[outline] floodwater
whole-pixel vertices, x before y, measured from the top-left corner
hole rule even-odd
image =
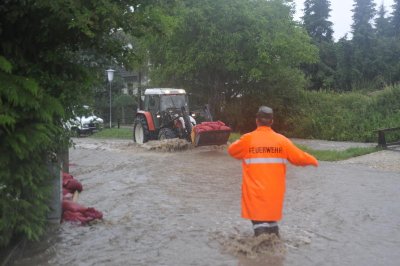
[[[241,162],[228,157],[225,147],[203,147],[176,152],[150,151],[128,141],[83,139],[75,139],[76,147],[70,150],[70,173],[83,184],[84,189],[80,195],[78,202],[88,207],[93,207],[103,212],[104,220],[84,227],[67,222],[49,230],[49,234],[41,242],[26,246],[12,265],[233,265],[237,266],[280,265],[400,265],[400,172],[396,168],[388,170],[370,167],[370,163],[356,162],[321,162],[318,168],[288,166],[286,199],[283,219],[280,223],[281,240],[269,239],[265,235],[254,239],[250,222],[240,217]],[[400,162],[400,152],[392,151],[389,160]]]

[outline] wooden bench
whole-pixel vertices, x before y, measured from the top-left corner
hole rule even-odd
[[[400,141],[399,141],[388,143],[386,141],[385,133],[399,130],[400,132],[400,127],[396,127],[392,128],[386,128],[373,131],[378,133],[378,146],[380,147],[387,148],[387,146],[398,145],[400,145]]]

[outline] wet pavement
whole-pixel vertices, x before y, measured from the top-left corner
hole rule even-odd
[[[400,152],[386,151],[376,153],[363,161],[362,157],[340,162],[321,162],[318,168],[288,166],[286,199],[283,219],[280,223],[281,241],[252,237],[251,223],[240,217],[241,164],[227,155],[226,147],[203,147],[176,152],[149,151],[127,140],[99,140],[84,138],[74,140],[76,147],[70,150],[70,173],[83,184],[84,191],[80,195],[78,202],[88,207],[94,207],[104,213],[104,220],[87,226],[65,223],[50,229],[48,235],[40,243],[25,245],[13,265],[244,265],[248,266],[265,265],[398,265],[400,240],[400,168],[373,167],[373,163],[382,157],[396,165],[400,163]]]

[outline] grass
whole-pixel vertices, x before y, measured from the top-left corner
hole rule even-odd
[[[232,143],[233,142],[241,137],[241,134],[239,133],[231,133],[229,137],[229,140],[228,141]]]
[[[372,147],[363,147],[351,148],[344,150],[339,151],[337,150],[318,150],[312,149],[307,146],[303,145],[295,145],[305,151],[311,154],[321,161],[336,161],[345,160],[350,158],[364,155],[375,152],[381,150],[380,148]],[[113,128],[111,129],[104,129],[95,133],[90,137],[104,139],[110,138],[121,139],[132,139],[132,128]],[[237,133],[231,133],[229,138],[229,142],[232,142],[240,138],[241,134]]]
[[[381,148],[371,147],[363,147],[349,148],[345,150],[316,150],[304,145],[296,145],[296,146],[314,156],[321,161],[337,161],[344,160],[355,157],[364,155],[375,152],[381,150]],[[241,135],[238,133],[231,133],[229,141],[232,142],[240,138]]]
[[[349,148],[345,150],[337,151],[339,150],[315,150],[303,145],[295,145],[298,147],[304,151],[305,151],[311,154],[321,161],[336,161],[345,160],[351,158],[368,154],[381,150],[381,148],[373,147],[363,147]]]
[[[112,129],[106,128],[91,135],[91,137],[96,138],[105,139],[109,138],[122,139],[132,139],[133,137],[133,133],[131,128],[110,128]]]

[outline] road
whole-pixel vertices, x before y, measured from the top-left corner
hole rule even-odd
[[[288,166],[286,196],[283,219],[280,223],[282,240],[271,246],[263,246],[253,237],[250,222],[240,217],[241,164],[227,155],[226,147],[203,147],[176,152],[150,151],[127,140],[97,140],[89,138],[74,139],[75,147],[70,150],[70,173],[83,184],[84,190],[79,197],[79,203],[103,211],[104,220],[87,226],[65,223],[54,229],[39,243],[27,246],[13,265],[247,265],[398,265],[400,240],[400,180],[400,151],[385,151],[340,162],[321,162],[318,168]],[[343,145],[330,142],[331,148]],[[316,142],[307,142],[311,146],[318,146]]]

